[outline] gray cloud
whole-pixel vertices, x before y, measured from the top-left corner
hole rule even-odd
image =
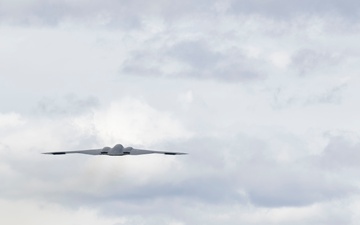
[[[62,115],[62,116],[67,115],[67,116],[71,115],[75,115],[81,113],[87,113],[95,108],[99,106],[99,102],[97,98],[92,96],[84,98],[80,98],[73,94],[69,94],[61,98],[44,98],[39,101],[37,109],[40,114],[46,114],[47,116]]]
[[[214,64],[218,63],[221,58],[221,54],[211,50],[210,46],[209,46],[203,41],[187,41],[185,42],[181,42],[176,44],[169,49],[167,55],[171,57],[175,58],[187,64],[191,65],[191,67],[196,68],[201,70],[205,70]]]
[[[274,90],[273,98],[273,102],[272,104],[274,108],[279,109],[283,109],[287,108],[303,106],[304,107],[313,106],[321,104],[333,104],[337,105],[343,102],[343,92],[348,88],[348,84],[344,83],[345,84],[336,85],[325,90],[321,90],[320,86],[316,93],[304,93],[300,91],[290,94],[285,92],[290,91],[286,88],[278,88]]]
[[[176,150],[180,145],[182,149],[191,149],[191,154],[177,160],[178,166],[174,164],[165,167],[160,178],[151,174],[146,181],[137,184],[136,180],[143,180],[143,174],[134,174],[131,181],[123,175],[129,173],[127,166],[118,167],[112,166],[106,168],[104,162],[113,159],[105,158],[89,158],[84,157],[40,159],[40,156],[24,164],[25,157],[18,157],[14,159],[6,157],[10,167],[16,176],[4,177],[8,185],[2,186],[2,198],[29,198],[27,196],[44,199],[70,206],[96,205],[100,207],[119,202],[133,204],[138,203],[137,210],[147,206],[148,201],[185,199],[205,204],[251,204],[263,207],[283,207],[294,206],[298,207],[345,197],[357,192],[352,183],[340,182],[337,177],[329,178],[327,172],[316,167],[308,166],[311,161],[297,160],[286,163],[278,161],[267,152],[268,147],[266,142],[260,144],[256,143],[264,141],[243,136],[238,136],[236,140],[229,140],[225,146],[223,141],[210,138],[194,139],[174,145],[168,145],[168,148]],[[20,184],[25,177],[31,177],[31,181],[23,188],[13,189],[12,186]],[[355,163],[357,158],[347,153],[341,161],[344,166],[348,159]],[[330,152],[332,160],[339,159],[338,155],[333,155],[331,151],[332,147],[327,147],[324,152]],[[143,164],[133,167],[137,172],[139,167],[146,169]],[[83,168],[86,166],[95,167],[88,172]],[[113,160],[125,161],[124,157]],[[130,208],[124,214],[133,212]],[[62,168],[65,162],[67,168]],[[327,156],[323,159],[328,162]],[[335,151],[340,150],[335,146]]]
[[[205,39],[195,41],[181,41],[170,46],[165,45],[158,49],[150,50],[143,52],[134,51],[131,57],[126,60],[122,66],[121,73],[128,75],[151,76],[176,77],[181,77],[207,79],[213,79],[231,82],[248,81],[263,79],[266,76],[252,66],[259,62],[250,59],[245,56],[240,49],[235,48],[218,51],[212,48]],[[172,71],[166,71],[166,67],[169,65],[180,65],[180,68]]]
[[[299,206],[308,205],[316,203],[345,197],[358,192],[355,184],[351,183],[341,182],[339,177],[329,178],[327,172],[309,165],[312,161],[307,157],[288,162],[281,162],[274,158],[268,150],[269,146],[266,142],[255,138],[239,135],[236,140],[232,139],[226,141],[226,146],[223,141],[206,138],[204,139],[192,140],[187,143],[179,144],[183,148],[193,149],[190,160],[187,165],[191,171],[200,171],[206,168],[216,168],[206,176],[196,177],[179,184],[179,190],[191,190],[188,195],[199,198],[206,201],[212,199],[216,202],[226,202],[249,203],[260,206],[273,207]],[[216,198],[213,197],[216,192]]]
[[[346,18],[350,18],[352,20],[358,18],[359,14],[360,5],[356,1],[352,0],[341,1],[341,2],[335,0],[324,2],[320,0],[310,1],[312,0],[304,0],[306,1],[299,0],[291,1],[281,0],[259,1],[244,0],[240,1],[233,1],[232,4],[231,11],[235,13],[239,13],[243,12],[248,13],[254,13],[268,16],[276,18],[290,17],[297,16],[302,14],[311,15],[318,15],[331,14],[333,13],[338,14]]]
[[[301,163],[296,165],[290,164],[281,165],[273,163],[265,167],[263,163],[256,165],[254,165],[249,168],[243,168],[252,171],[251,176],[252,177],[244,176],[243,180],[247,180],[245,184],[250,199],[254,204],[262,206],[273,207],[299,206],[312,204],[320,202],[343,198],[358,192],[357,188],[351,184],[344,183],[340,183],[340,179],[328,179],[323,171],[315,171],[311,168],[306,168],[306,164]],[[301,167],[305,167],[305,169],[300,169]]]
[[[218,137],[198,135],[187,140],[163,141],[157,143],[157,148],[178,151],[188,151],[190,155],[173,158],[142,157],[132,158],[89,157],[85,156],[55,157],[37,154],[46,146],[37,147],[27,143],[27,151],[5,145],[0,145],[0,176],[5,184],[0,187],[1,199],[14,200],[27,199],[56,204],[75,210],[79,208],[88,207],[94,208],[107,216],[128,216],[154,219],[154,214],[171,219],[182,219],[190,223],[195,222],[187,212],[188,205],[193,205],[194,210],[201,210],[208,207],[215,211],[218,206],[225,207],[219,212],[226,212],[229,208],[250,206],[257,209],[265,208],[269,210],[285,208],[297,209],[340,201],[358,194],[356,183],[350,179],[343,179],[341,170],[330,170],[321,163],[335,161],[345,146],[348,150],[337,168],[345,168],[350,156],[354,158],[353,165],[356,161],[355,149],[350,145],[336,141],[325,148],[321,159],[316,160],[305,153],[305,157],[296,156],[292,140],[289,153],[293,157],[286,161],[278,160],[279,150],[270,145],[269,140],[241,133],[236,135],[223,131],[223,136]],[[69,125],[67,119],[60,116],[55,123],[44,122],[44,118],[27,125],[27,129],[43,137],[38,140],[44,142],[46,137],[42,136],[45,132],[38,132],[48,126],[54,139],[73,147],[82,142],[82,133]],[[95,145],[97,140],[97,133],[89,138],[94,142],[83,142],[83,146]],[[85,100],[74,96],[72,101],[81,106]],[[77,113],[70,113],[72,117],[80,115]],[[338,221],[343,221],[343,217],[339,216]],[[206,216],[212,213],[208,212],[202,215]],[[66,103],[64,108],[71,107]],[[24,139],[27,135],[20,134]],[[86,133],[93,133],[86,129]],[[22,185],[25,180],[27,185]]]
[[[347,87],[349,85],[345,84],[341,84],[330,89],[321,94],[315,96],[309,97],[309,98],[305,103],[305,105],[324,104],[338,104],[342,102],[342,94]]]
[[[359,168],[360,152],[360,143],[352,141],[344,137],[340,136],[335,136],[330,138],[329,142],[322,153],[317,159],[316,163],[320,164],[319,165],[331,170],[340,170],[350,168],[357,169]]]
[[[121,1],[112,0],[102,1],[71,2],[62,0],[51,2],[40,0],[27,1],[22,4],[7,0],[2,2],[0,12],[3,21],[9,21],[13,23],[27,25],[35,24],[57,25],[66,20],[91,21],[97,21],[107,26],[120,26],[124,28],[138,28],[141,23],[143,16],[160,16],[170,22],[187,17],[190,15],[215,15],[223,13],[242,15],[240,14],[252,14],[279,19],[299,16],[303,14],[308,15],[321,15],[336,14],[348,19],[354,21],[359,17],[359,3],[353,0],[340,1],[332,0],[325,3],[319,0],[315,1],[308,0],[304,1],[298,0],[289,2],[285,0],[257,1],[244,0],[236,1],[232,1],[223,9],[219,11],[217,6],[219,3],[213,0],[209,1],[199,1],[195,4],[191,1],[174,2],[160,1],[150,2],[142,0],[130,1],[125,0]]]
[[[357,31],[358,6],[355,1],[331,2],[324,3],[305,1],[193,1],[96,1],[57,1],[53,3],[44,0],[16,1],[5,0],[0,2],[0,44],[0,74],[1,97],[0,132],[0,207],[3,213],[13,202],[28,201],[30,206],[19,205],[6,212],[17,213],[40,205],[39,213],[29,216],[28,224],[39,224],[33,217],[48,216],[53,222],[62,215],[60,211],[69,211],[70,221],[77,216],[76,212],[87,209],[99,214],[97,218],[119,218],[119,224],[300,224],[357,224],[359,191],[357,179],[359,170],[358,137],[348,140],[346,133],[339,137],[323,136],[324,132],[342,129],[358,134],[358,106],[354,98],[360,89],[357,77]],[[44,151],[68,150],[100,147],[118,142],[139,147],[190,152],[188,156],[92,157],[81,155],[55,157],[39,154]]]
[[[54,2],[50,2],[43,0],[34,0],[23,4],[18,4],[11,1],[6,1],[2,2],[2,7],[0,11],[3,21],[23,25],[58,25],[67,20],[72,20],[80,22],[85,22],[90,21],[111,27],[117,27],[133,29],[139,27],[143,16],[161,15],[169,19],[195,12],[202,12],[205,8],[207,12],[212,4],[207,1],[199,1],[195,7],[191,1],[184,1],[176,3],[157,1],[159,2],[151,2],[140,0],[133,1],[123,0],[122,1],[110,0],[100,2],[98,1],[86,1],[86,4],[81,2],[70,2],[62,0]]]
[[[299,51],[292,57],[292,65],[299,71],[299,75],[304,76],[311,74],[315,71],[319,69],[323,69],[323,67],[336,67],[334,66],[341,64],[339,63],[343,60],[342,57],[338,54],[333,54],[329,52],[320,52],[315,50],[307,49],[303,49]]]

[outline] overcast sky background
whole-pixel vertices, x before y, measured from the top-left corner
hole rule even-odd
[[[139,225],[245,224],[250,225],[274,224],[279,225],[359,224],[360,212],[360,76],[360,2],[353,0],[278,0],[262,1],[246,0],[154,1],[132,0],[56,0],[0,0],[0,224]],[[171,156],[155,155],[128,157],[90,157],[85,155],[53,156],[39,154],[45,151],[70,150],[112,146],[118,143],[140,148],[188,152],[187,156]]]

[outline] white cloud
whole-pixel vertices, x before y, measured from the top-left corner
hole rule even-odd
[[[291,62],[290,58],[288,54],[283,52],[276,52],[270,55],[270,59],[274,65],[282,69],[286,68],[290,63]]]
[[[57,225],[58,224],[88,224],[90,225],[95,224],[114,225],[127,224],[126,218],[110,218],[110,219],[99,216],[99,215],[95,210],[86,208],[75,208],[71,209],[60,206],[55,204],[51,204],[44,202],[31,201],[17,200],[10,200],[12,201],[4,200],[0,200],[0,209],[2,212],[1,222],[7,224],[18,224],[25,223],[30,224],[49,223]]]
[[[15,113],[11,113],[7,114],[0,114],[0,129],[2,130],[13,127],[17,127],[25,124],[26,122],[19,114]]]
[[[74,121],[86,132],[94,126],[98,136],[101,141],[110,145],[113,144],[124,141],[130,144],[136,144],[144,146],[150,146],[162,141],[189,137],[192,135],[186,129],[182,127],[180,123],[174,119],[167,113],[158,112],[145,103],[131,98],[119,102],[113,103],[108,108],[103,111],[95,111],[93,117],[93,122],[89,122],[89,115]]]

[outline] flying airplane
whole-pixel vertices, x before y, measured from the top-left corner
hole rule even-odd
[[[153,154],[153,153],[169,155],[184,155],[188,153],[174,152],[160,151],[148,150],[140,149],[136,149],[132,147],[128,147],[124,148],[122,144],[118,144],[113,147],[114,148],[106,147],[99,149],[80,150],[74,151],[67,151],[47,152],[46,152],[42,154],[60,155],[76,153],[92,155],[100,155],[117,156],[132,155]]]

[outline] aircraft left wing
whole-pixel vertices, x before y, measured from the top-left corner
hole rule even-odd
[[[76,153],[92,155],[101,155],[101,150],[103,149],[88,149],[90,150],[85,150],[69,151],[65,151],[49,152],[42,153],[45,154],[58,155],[71,154]]]

